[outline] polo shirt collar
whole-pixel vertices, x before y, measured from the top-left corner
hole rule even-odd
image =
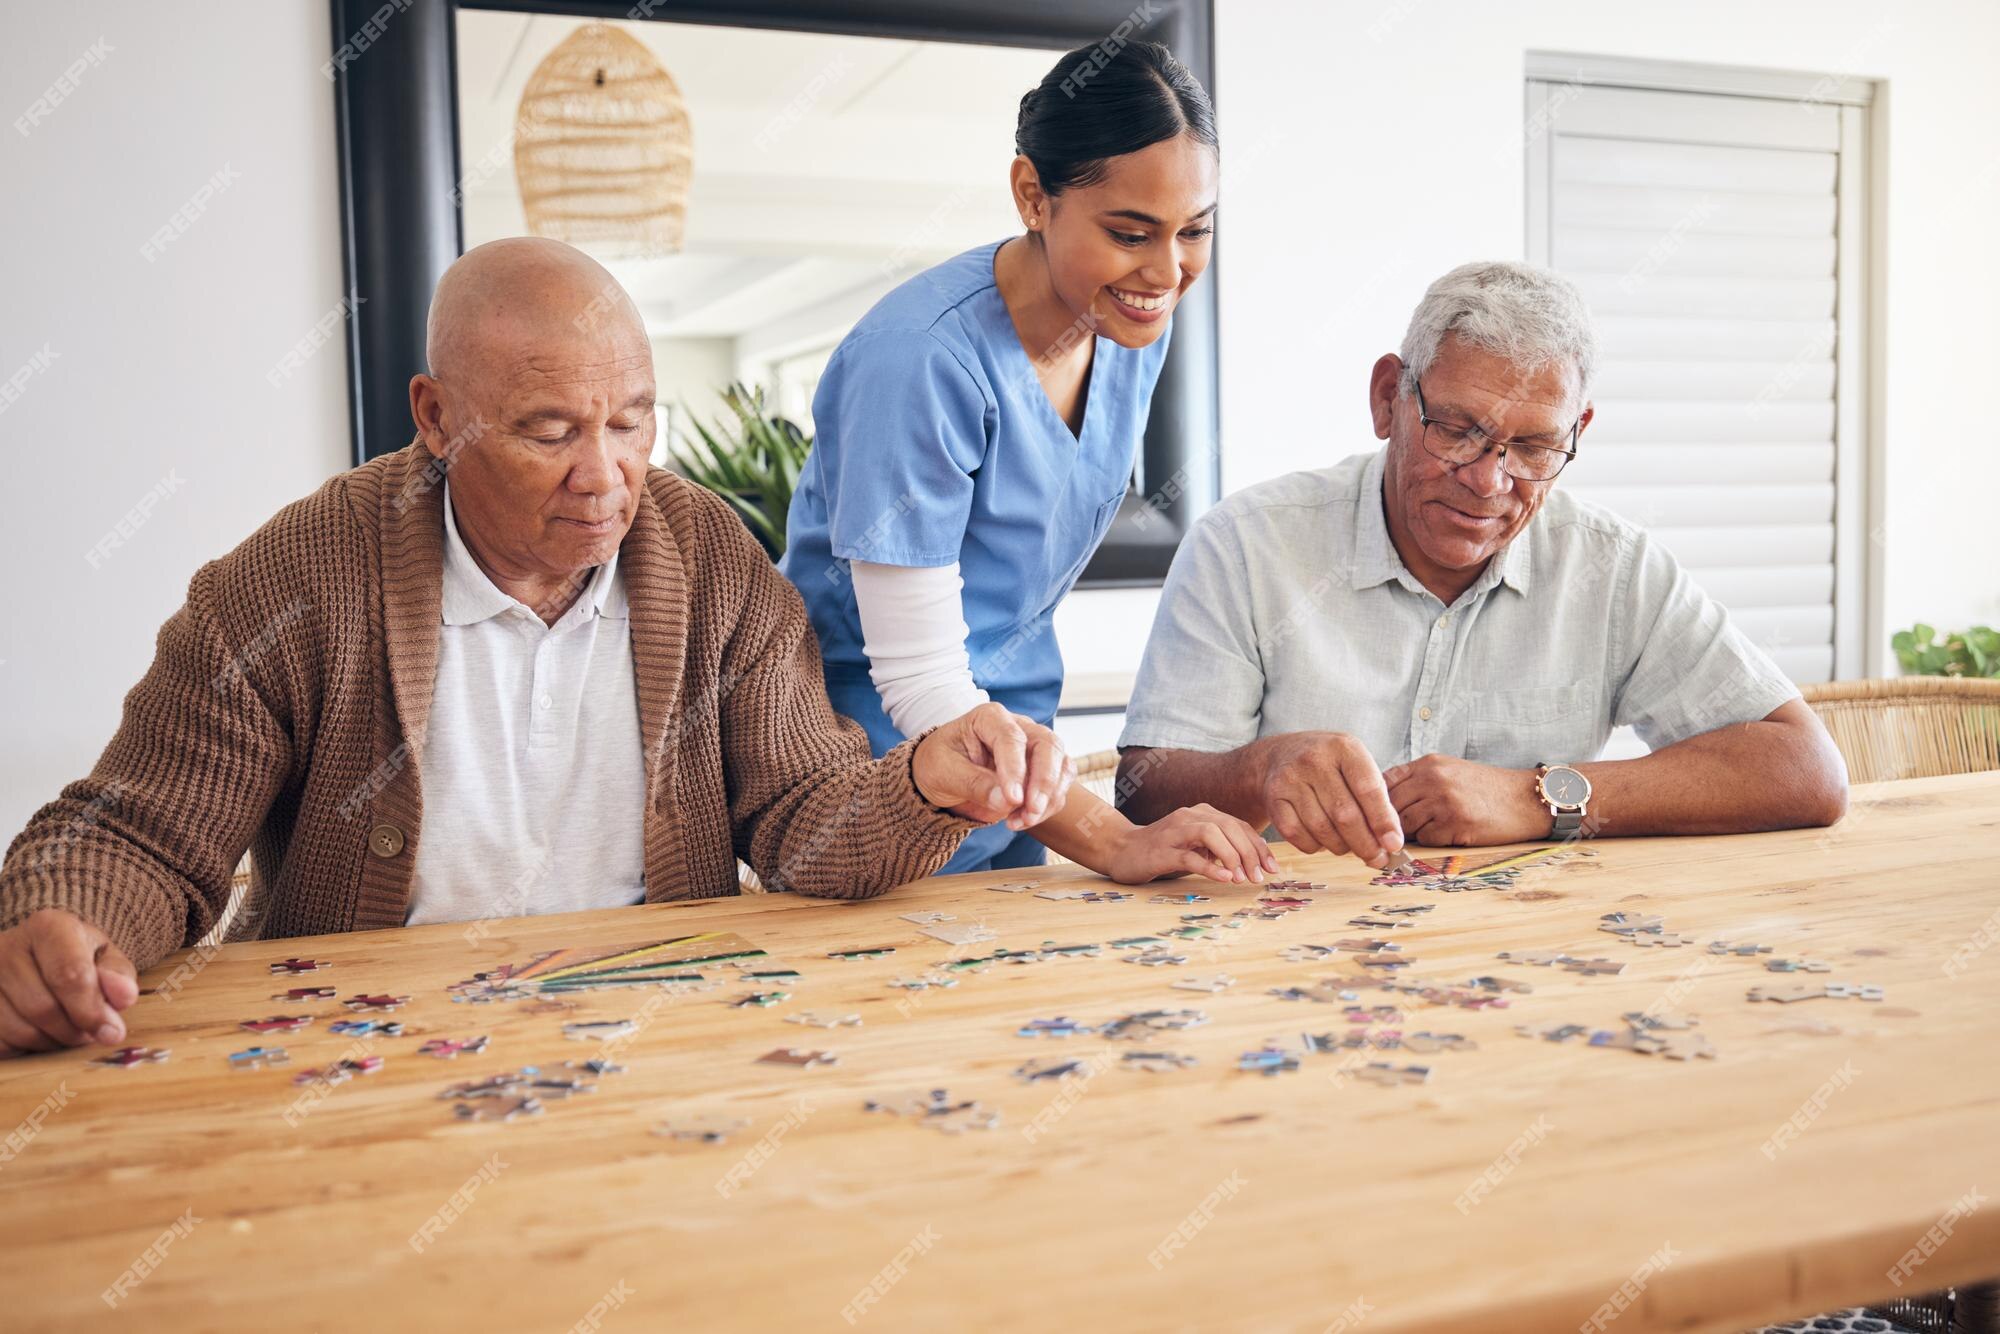
[[[1422,587],[1408,571],[1395,548],[1387,527],[1384,506],[1384,485],[1387,445],[1373,455],[1363,473],[1354,525],[1349,570],[1350,584],[1356,589],[1372,588],[1394,580],[1414,592],[1423,592]],[[1495,557],[1468,592],[1482,593],[1501,583],[1525,597],[1530,591],[1531,575],[1530,541],[1542,515],[1537,514],[1527,527]]]
[[[453,626],[476,624],[520,606],[532,614],[532,609],[498,588],[478,565],[457,528],[447,479],[443,488],[443,516],[446,539],[442,576],[442,624]],[[616,579],[618,556],[615,551],[609,561],[595,568],[583,602],[589,608],[585,614],[625,617],[627,612],[622,582]]]

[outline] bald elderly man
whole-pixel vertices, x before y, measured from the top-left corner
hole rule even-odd
[[[970,829],[998,821],[1039,830],[1056,850],[1122,881],[1192,871],[1225,881],[1260,880],[1277,865],[1247,824],[1200,806],[1138,828],[1083,789],[1051,732],[990,703],[872,760],[864,733],[829,707],[814,635],[799,597],[722,500],[648,464],[656,395],[650,348],[636,309],[608,273],[581,253],[553,241],[517,239],[477,247],[446,272],[431,304],[426,373],[409,384],[416,442],[335,478],[196,574],[94,771],[35,814],[0,866],[0,1056],[122,1039],[139,969],[206,935],[223,911],[242,852],[253,852],[253,897],[230,934],[269,938],[737,894],[740,857],[771,887],[829,896],[863,897],[936,871]]]

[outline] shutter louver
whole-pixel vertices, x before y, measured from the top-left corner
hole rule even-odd
[[[1597,321],[1603,348],[1593,396],[1598,413],[1561,485],[1648,528],[1796,682],[1817,682],[1834,676],[1838,427],[1835,341],[1842,111],[1836,106],[1763,98],[1594,86],[1575,88],[1531,80],[1531,101],[1555,110],[1531,155],[1530,254],[1580,284]]]

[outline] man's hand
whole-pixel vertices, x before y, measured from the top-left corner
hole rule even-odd
[[[139,992],[134,965],[102,930],[63,910],[42,909],[0,935],[0,1058],[96,1043],[111,1045],[123,1041],[126,1030],[119,1012],[132,1004]]]
[[[1484,846],[1548,838],[1553,821],[1547,806],[1536,797],[1534,772],[1500,768],[1434,753],[1391,768],[1384,776],[1403,827],[1412,842],[1433,846]]]
[[[1075,766],[1052,731],[991,701],[932,731],[918,747],[913,760],[913,776],[920,795],[929,803],[984,825],[1000,822],[1017,831],[1032,827],[1062,807],[1075,777]]]
[[[1352,853],[1369,866],[1379,868],[1404,844],[1404,832],[1380,771],[1364,745],[1352,736],[1326,731],[1277,735],[1264,742],[1266,763],[1262,786],[1263,805],[1280,834],[1302,852]]]
[[[1276,874],[1281,867],[1258,831],[1245,822],[1206,804],[1177,809],[1150,825],[1134,825],[1118,840],[1104,874],[1121,883],[1140,884],[1157,878],[1191,873],[1224,883],[1264,882],[1266,873]]]

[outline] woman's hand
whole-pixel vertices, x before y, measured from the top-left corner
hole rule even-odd
[[[1075,766],[1052,731],[991,701],[928,733],[913,757],[913,777],[919,793],[930,804],[983,824],[1002,822],[1015,831],[1033,827],[1063,807],[1075,778]]]
[[[1206,804],[1177,809],[1149,825],[1132,825],[1114,836],[1107,865],[1095,869],[1117,881],[1134,885],[1162,877],[1192,874],[1225,883],[1264,883],[1267,874],[1276,874],[1281,866],[1258,832],[1246,822]]]

